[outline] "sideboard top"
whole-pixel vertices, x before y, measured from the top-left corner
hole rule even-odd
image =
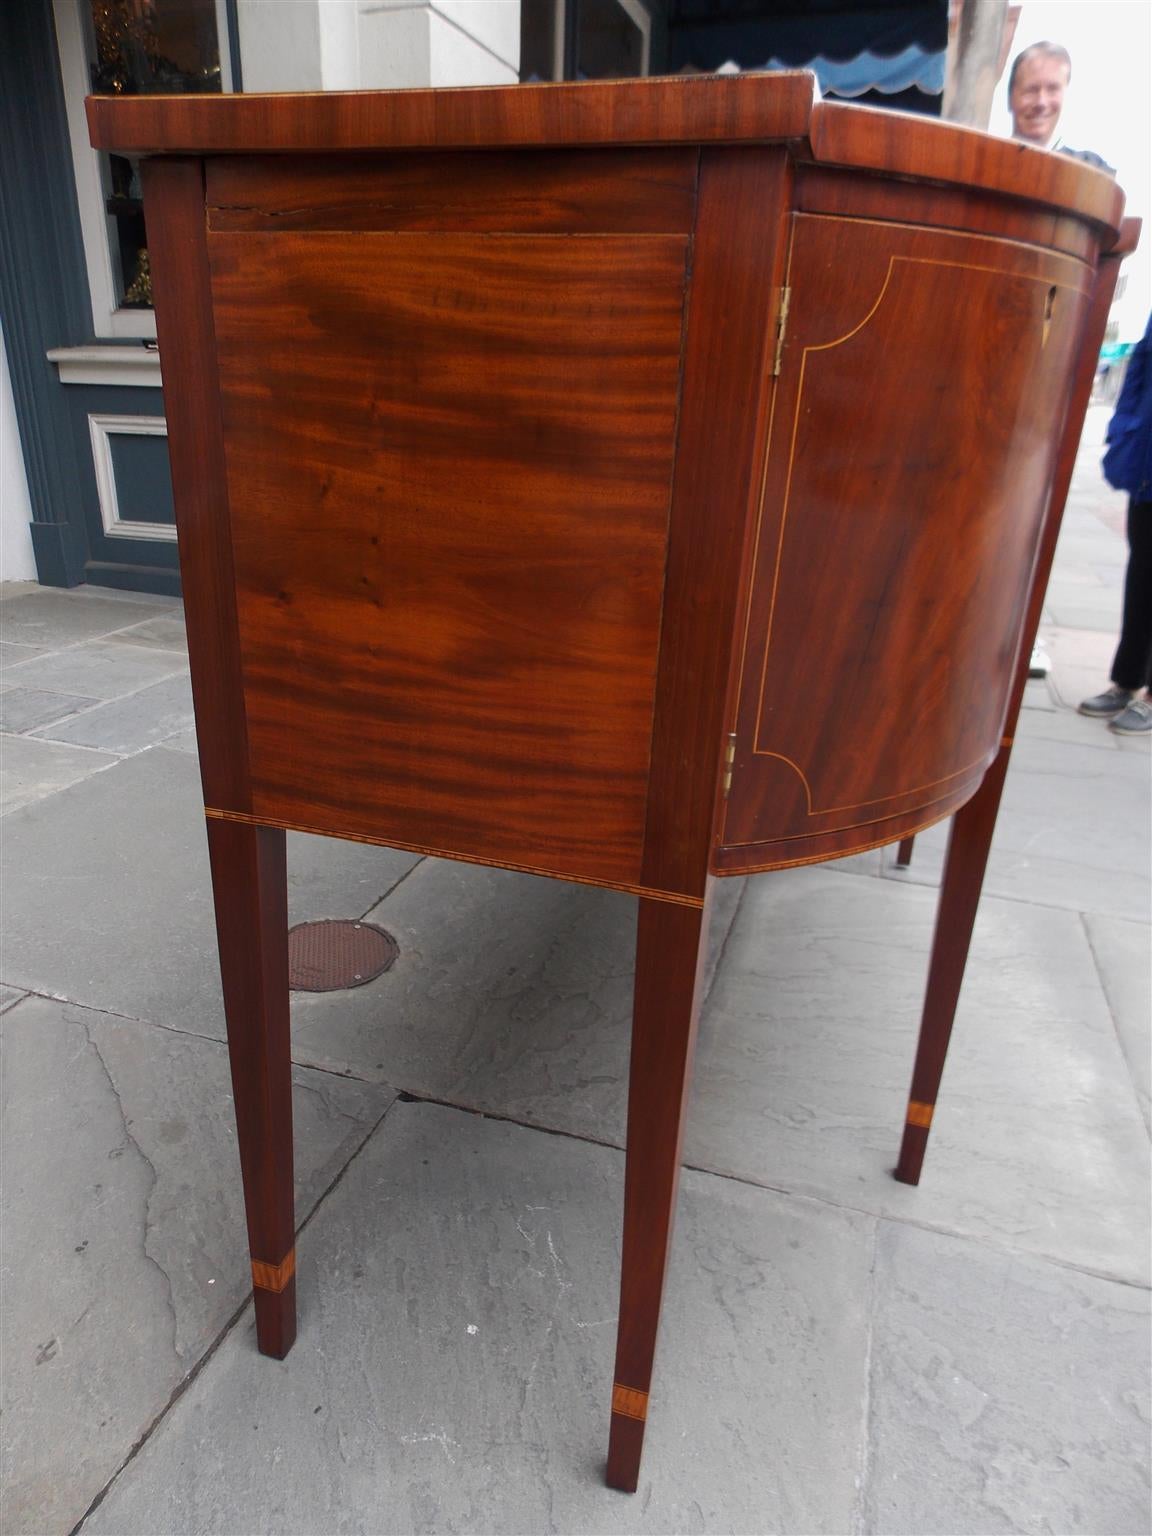
[[[270,94],[243,93],[89,98],[87,105],[92,143],[98,148],[138,152],[314,152],[387,149],[524,148],[764,142],[806,137],[815,97],[815,76],[798,70],[760,77],[662,77],[611,81],[440,89]]]
[[[86,104],[93,147],[140,154],[319,153],[361,151],[755,144],[787,141],[800,159],[925,181],[973,186],[1069,212],[1118,232],[1124,198],[1113,178],[1069,158],[981,132],[907,114],[816,101],[814,75],[798,71],[734,76],[664,77],[615,81],[428,90],[110,97],[90,97]]]

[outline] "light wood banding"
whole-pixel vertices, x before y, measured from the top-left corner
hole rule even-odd
[[[296,1266],[296,1253],[294,1247],[280,1264],[273,1264],[263,1261],[253,1260],[251,1266],[254,1286],[264,1290],[276,1293],[282,1292],[295,1274]]]
[[[613,1388],[612,1411],[625,1417],[642,1421],[646,1420],[649,1397],[648,1393],[616,1383]]]

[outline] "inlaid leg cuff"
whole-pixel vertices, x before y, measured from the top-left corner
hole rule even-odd
[[[281,1263],[275,1265],[261,1261],[253,1260],[251,1266],[254,1287],[277,1293],[282,1292],[295,1273],[296,1258],[294,1246]]]
[[[648,1400],[648,1393],[616,1383],[613,1388],[612,1411],[623,1416],[641,1421],[646,1419]]]
[[[913,1100],[909,1104],[906,1120],[909,1125],[927,1129],[931,1126],[935,1105]]]

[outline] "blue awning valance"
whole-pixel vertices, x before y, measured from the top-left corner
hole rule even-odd
[[[673,73],[698,72],[812,69],[823,93],[850,98],[876,93],[891,96],[915,90],[930,98],[943,94],[948,33],[948,0],[751,0],[654,0],[666,17],[667,58],[663,66]]]
[[[772,58],[760,65],[740,65],[734,59],[719,66],[719,72],[775,71],[799,68],[810,69],[816,74],[822,94],[832,93],[840,97],[853,98],[871,91],[892,94],[915,88],[928,95],[941,95],[944,89],[946,56],[944,52],[928,52],[917,45],[911,45],[896,55],[885,57],[866,51],[851,59],[834,61],[819,54],[799,64]]]

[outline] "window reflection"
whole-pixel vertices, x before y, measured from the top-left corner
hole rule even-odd
[[[217,92],[222,88],[219,43],[215,0],[89,0],[94,34],[95,58],[91,71],[93,91],[104,94],[129,94]]]
[[[93,93],[119,95],[209,93],[222,91],[222,80],[216,0],[87,0],[90,18],[90,76]],[[104,155],[105,206],[119,308],[140,309],[152,306],[151,281],[137,161],[129,156]]]
[[[589,79],[624,78],[646,74],[645,33],[641,25],[649,20],[638,5],[622,6],[618,0],[582,0],[577,17],[577,38],[576,77]]]

